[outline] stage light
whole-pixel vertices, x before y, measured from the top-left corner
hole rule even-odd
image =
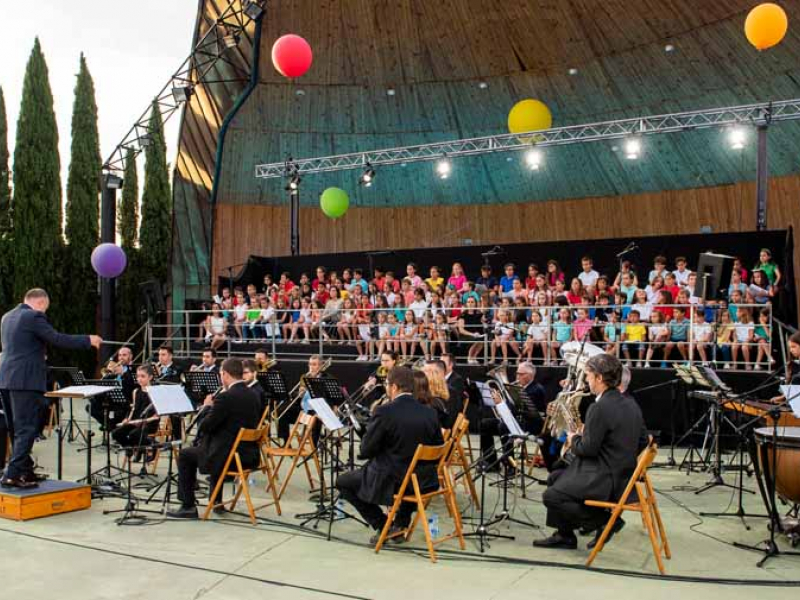
[[[641,152],[641,141],[637,138],[630,138],[625,143],[625,155],[628,160],[634,160],[638,159]]]
[[[104,177],[104,181],[106,189],[121,189],[123,186],[123,178],[120,177],[112,173],[106,173]]]
[[[746,139],[746,133],[744,129],[740,127],[735,127],[730,131],[729,136],[729,142],[731,150],[741,150],[744,148]]]
[[[536,149],[530,149],[525,154],[525,161],[530,170],[537,171],[539,170],[541,165],[542,159],[542,154],[540,150]]]
[[[296,172],[294,172],[291,177],[285,188],[286,190],[295,195],[299,190],[301,182],[301,176]]]
[[[256,20],[261,17],[264,11],[263,6],[262,8],[261,3],[254,0],[250,0],[246,2],[243,13],[252,20]]]
[[[578,69],[573,67],[568,70],[569,75],[574,76],[578,74]]]
[[[297,89],[295,92],[295,94],[297,97],[301,97],[305,96],[306,93],[305,90],[301,89]]]
[[[233,33],[226,35],[222,38],[222,42],[225,47],[229,49],[234,48],[238,46],[240,41],[240,37],[238,33]]]
[[[359,180],[359,185],[366,187],[371,187],[374,181],[376,173],[375,171],[368,162],[364,171]]]
[[[481,81],[480,83],[479,81],[478,87],[483,90],[487,89],[489,86],[487,82],[483,81]]]
[[[388,88],[386,92],[387,96],[388,96],[392,97],[396,95],[396,90],[393,88]]]
[[[452,166],[450,161],[446,157],[439,160],[436,164],[436,173],[440,179],[447,179],[450,175],[452,171]]]
[[[675,46],[672,44],[667,44],[664,49],[666,53],[670,53],[674,51],[675,50]]]
[[[180,103],[187,102],[190,98],[193,92],[193,87],[190,83],[186,85],[176,86],[172,87],[172,94],[174,99],[176,103]]]

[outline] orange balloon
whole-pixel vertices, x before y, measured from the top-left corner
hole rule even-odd
[[[781,42],[788,30],[788,18],[785,12],[779,5],[772,3],[763,3],[752,9],[746,19],[744,28],[747,39],[757,50],[764,50],[772,47]]]

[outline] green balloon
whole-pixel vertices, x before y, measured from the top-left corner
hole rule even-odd
[[[323,192],[320,198],[320,206],[324,214],[329,217],[335,219],[341,217],[347,212],[349,205],[349,198],[347,193],[342,189],[334,187],[330,187]]]

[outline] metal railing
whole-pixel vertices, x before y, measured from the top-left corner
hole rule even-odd
[[[667,323],[640,322],[645,332],[626,320],[637,305],[599,305],[491,307],[476,310],[483,318],[472,317],[465,320],[479,323],[468,326],[463,317],[469,312],[463,307],[394,308],[309,310],[272,309],[245,311],[170,311],[170,324],[147,323],[148,350],[151,355],[162,344],[171,344],[178,356],[196,357],[207,347],[213,347],[221,354],[229,356],[252,356],[255,349],[264,349],[274,360],[305,360],[312,352],[338,360],[377,360],[381,351],[391,349],[408,358],[436,357],[447,351],[472,364],[492,364],[497,360],[522,357],[544,365],[560,365],[559,348],[568,341],[579,341],[589,332],[587,340],[635,366],[666,368],[675,362],[695,363],[712,362],[723,368],[744,369],[770,367],[777,352],[785,365],[788,327],[773,318],[770,304],[742,304],[724,307],[692,305],[639,305],[644,316],[657,312],[669,314],[680,308],[686,313],[682,322],[671,321]],[[756,316],[749,324],[736,322],[736,309],[745,309]],[[587,320],[574,320],[581,309],[587,310]],[[722,323],[721,310],[728,311],[731,323]],[[758,323],[761,309],[767,309],[766,323]],[[616,322],[605,315],[611,312],[619,314]],[[696,314],[703,310],[703,323],[698,323]]]

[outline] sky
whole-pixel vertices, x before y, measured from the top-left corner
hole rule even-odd
[[[69,162],[71,118],[74,89],[81,51],[85,54],[95,85],[98,110],[102,160],[106,160],[190,52],[198,4],[198,0],[37,0],[28,10],[13,0],[0,0],[4,15],[0,22],[0,54],[2,61],[0,80],[7,106],[9,130],[9,148],[13,159],[14,141],[26,65],[36,36],[40,39],[48,66],[59,132],[59,147],[64,187]],[[174,165],[180,113],[176,113],[167,124],[168,161]]]

